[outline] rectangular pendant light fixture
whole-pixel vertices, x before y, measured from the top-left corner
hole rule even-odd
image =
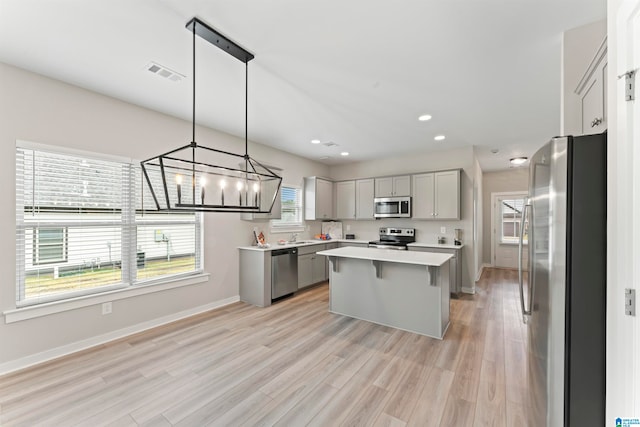
[[[154,206],[143,206],[144,210],[191,212],[238,212],[269,213],[275,202],[283,179],[265,166],[248,156],[248,131],[247,120],[248,98],[248,62],[253,59],[254,55],[198,19],[194,18],[185,25],[193,34],[193,99],[192,138],[191,142],[176,149],[141,162],[144,179],[143,185],[150,192]],[[245,154],[239,154],[200,145],[195,140],[195,106],[196,84],[195,78],[196,48],[196,34],[245,64]]]

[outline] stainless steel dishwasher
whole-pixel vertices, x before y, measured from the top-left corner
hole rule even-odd
[[[282,249],[273,250],[271,254],[272,264],[271,275],[272,283],[271,296],[272,300],[276,299],[289,294],[296,292],[298,288],[298,252],[297,248]]]

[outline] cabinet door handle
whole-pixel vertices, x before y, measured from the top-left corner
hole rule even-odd
[[[591,126],[592,128],[599,125],[603,122],[603,119],[601,118],[596,118],[591,122]]]

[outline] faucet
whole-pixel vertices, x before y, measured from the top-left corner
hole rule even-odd
[[[297,233],[292,233],[291,237],[289,241],[292,242],[296,242],[297,238]]]

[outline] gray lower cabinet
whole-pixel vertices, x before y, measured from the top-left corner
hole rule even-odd
[[[303,288],[312,284],[313,272],[313,260],[314,254],[307,254],[303,255],[298,255],[298,289]]]
[[[316,245],[299,247],[298,264],[298,290],[314,284],[325,281],[327,280],[328,274],[327,261],[325,256],[320,255],[316,255],[316,252],[324,250],[330,245],[336,245],[331,248],[336,248],[337,244],[320,244]]]
[[[450,279],[450,289],[451,293],[461,293],[462,289],[462,253],[461,249],[440,248],[430,247],[414,247],[410,246],[407,248],[411,251],[417,251],[437,253],[445,253],[453,255],[449,263],[450,267],[450,271],[449,275]]]
[[[250,250],[240,249],[239,272],[239,292],[240,300],[247,303],[262,307],[271,305],[271,251]]]

